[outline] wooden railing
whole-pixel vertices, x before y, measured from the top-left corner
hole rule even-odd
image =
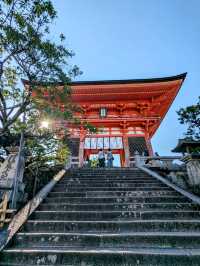
[[[4,227],[3,226],[11,221],[12,215],[13,214],[15,210],[11,209],[8,208],[8,202],[9,198],[8,196],[8,192],[5,192],[2,198],[2,202],[0,204],[0,228]]]

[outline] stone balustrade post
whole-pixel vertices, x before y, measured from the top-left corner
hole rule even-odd
[[[142,166],[143,165],[140,155],[138,151],[137,150],[134,154],[135,160],[135,165],[138,166]]]
[[[72,158],[71,153],[68,158],[65,166],[65,170],[67,170],[71,168],[72,164]]]
[[[200,155],[188,155],[184,157],[183,156],[182,161],[185,162],[188,176],[189,179],[188,182],[190,186],[196,186],[200,185]]]

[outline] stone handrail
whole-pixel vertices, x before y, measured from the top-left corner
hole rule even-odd
[[[72,156],[70,160],[71,160],[71,168],[77,168],[79,165],[79,157],[77,156]]]
[[[4,248],[16,233],[19,229],[26,221],[28,218],[35,210],[53,188],[58,181],[63,177],[67,170],[63,169],[56,175],[53,178],[48,184],[37,193],[35,197],[31,200],[14,216],[7,229],[5,233],[0,236],[0,251]],[[68,169],[70,165],[69,164],[66,168]]]
[[[199,205],[200,205],[200,197],[195,195],[192,193],[187,191],[173,183],[163,177],[157,173],[146,167],[145,166],[137,165],[137,169],[138,168],[144,172],[154,177],[163,183],[172,188],[176,191],[183,195],[184,196],[191,200],[195,203]]]
[[[12,148],[14,149],[13,150],[11,149],[10,148],[11,152],[4,162],[1,164],[0,169],[0,188],[7,191],[8,193],[8,200],[11,205],[12,208],[16,208],[16,205],[18,201],[22,198],[23,192],[23,178],[25,163],[25,159],[23,153],[17,153],[17,149]]]
[[[19,152],[17,157],[16,164],[16,168],[14,177],[13,182],[13,187],[12,200],[11,204],[12,208],[16,208],[17,204],[17,200],[21,197],[19,197],[20,186],[23,186],[23,178],[25,167],[25,160],[23,152]]]
[[[135,156],[130,158],[130,164],[135,164],[137,167],[137,165],[144,166],[142,165],[158,167],[167,169],[171,169],[175,167],[176,165],[173,164],[174,160],[179,160],[181,161],[183,157],[181,156],[142,156],[136,153]]]
[[[137,152],[134,157],[134,165],[140,167],[151,168],[156,168],[160,170],[164,170],[167,178],[172,181],[179,186],[185,189],[194,190],[192,189],[197,188],[200,184],[200,154],[189,154],[185,156],[147,156],[149,157],[140,156]],[[174,160],[179,160],[181,161],[181,165],[174,163]]]

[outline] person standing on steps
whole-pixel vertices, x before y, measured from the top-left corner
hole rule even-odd
[[[91,162],[88,155],[87,156],[84,162],[84,167],[91,167]]]
[[[142,156],[148,157],[149,155],[149,153],[147,149],[145,149],[142,154]],[[149,159],[146,159],[145,162],[145,164],[148,164],[149,163]]]
[[[99,167],[102,167],[100,168],[105,167],[105,154],[103,150],[101,149],[100,148],[98,155]]]
[[[114,159],[111,149],[108,149],[107,156],[107,165],[109,168],[113,167],[113,161]]]

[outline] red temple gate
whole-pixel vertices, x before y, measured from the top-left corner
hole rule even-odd
[[[85,158],[94,154],[97,154],[99,149],[103,148],[106,152],[107,148],[111,148],[114,154],[118,156],[119,166],[129,166],[130,157],[134,156],[135,151],[142,153],[146,150],[151,154],[153,153],[151,144],[151,140],[177,94],[185,78],[186,74],[182,74],[177,76],[153,79],[133,80],[90,81],[76,82],[72,82],[72,100],[81,106],[84,111],[83,115],[77,114],[82,122],[88,122],[96,127],[99,131],[95,134],[89,134],[83,127],[79,128],[71,128],[71,138],[79,138],[79,165],[81,166]]]
[[[71,136],[69,145],[72,152],[72,156],[78,156],[79,160],[79,166],[82,166],[84,161],[87,156],[91,157],[98,153],[99,149],[107,150],[111,148],[118,164],[118,166],[129,167],[130,158],[134,156],[134,152],[137,151],[141,154],[146,150],[151,156],[152,152],[151,139],[163,119],[176,96],[186,76],[186,73],[180,75],[171,77],[148,79],[124,80],[92,81],[80,81],[71,83],[72,93],[71,97],[73,102],[81,106],[83,113],[74,114],[79,118],[81,122],[88,122],[97,128],[97,133],[91,134],[82,126],[76,127],[71,125],[70,132]],[[62,87],[62,83],[57,86]]]

